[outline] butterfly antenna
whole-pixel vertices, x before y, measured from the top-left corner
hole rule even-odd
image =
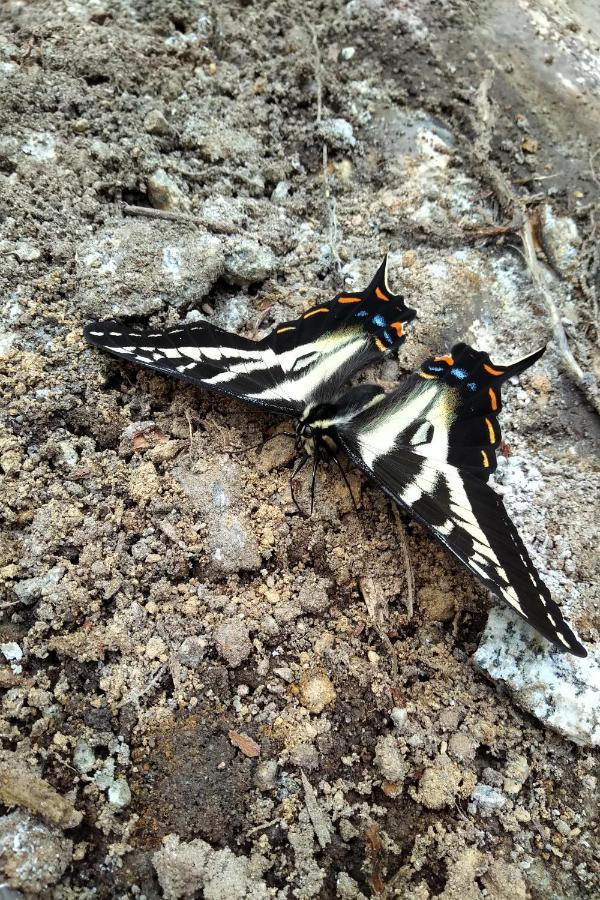
[[[307,454],[303,454],[298,460],[290,479],[290,491],[293,502],[301,515],[306,517],[306,513],[300,506],[296,498],[294,490],[294,480],[305,465],[309,458]]]
[[[278,432],[256,444],[247,446],[242,448],[229,448],[228,451],[231,455],[242,454],[254,449],[262,448],[268,443],[276,438],[281,436],[290,437],[294,439],[296,438],[296,434],[289,432]]]
[[[336,454],[331,457],[337,466],[341,474],[350,495],[352,502],[356,514],[360,519],[360,514],[358,506],[351,486],[346,474]]]

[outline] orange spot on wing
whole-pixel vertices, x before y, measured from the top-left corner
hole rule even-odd
[[[423,372],[419,372],[420,377],[427,379],[434,379],[437,377],[434,375],[429,373]]]
[[[280,334],[288,331],[295,330],[295,326],[285,326],[287,327],[280,328],[276,330],[276,334]]]
[[[488,429],[490,443],[493,444],[495,443],[496,439],[494,428],[489,418],[485,418],[485,422]]]
[[[481,450],[482,458],[482,460],[484,468],[488,468],[490,464],[489,461],[488,457],[485,451]]]
[[[316,314],[329,312],[329,308],[318,308],[310,311],[304,314],[303,318],[305,319],[310,317]]]
[[[497,370],[486,364],[484,364],[483,367],[485,371],[494,376],[499,376],[505,373],[503,370]]]
[[[402,337],[404,334],[404,327],[402,322],[394,322],[389,326],[392,328],[397,332],[398,337]]]
[[[377,287],[375,291],[376,296],[381,300],[385,301],[389,301],[389,297],[381,291],[379,287]]]
[[[497,397],[493,389],[490,387],[488,392],[490,399],[492,411],[496,411],[498,408],[498,402]]]
[[[383,352],[384,352],[388,349],[379,338],[376,338],[375,341],[376,346]]]
[[[356,297],[342,296],[338,298],[338,302],[343,304],[348,303],[354,303],[361,302],[361,298]]]
[[[445,355],[443,356],[439,356],[434,358],[435,361],[443,361],[445,362],[450,366],[454,365],[454,360],[452,356],[450,355]]]

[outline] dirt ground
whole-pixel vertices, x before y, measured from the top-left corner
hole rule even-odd
[[[68,898],[441,898],[445,900],[600,897],[597,750],[600,743],[597,563],[598,428],[592,403],[597,399],[600,29],[596,2],[548,0],[375,0],[200,3],[193,0],[5,0],[0,11],[0,321],[1,624],[0,896]],[[420,316],[398,357],[370,374],[387,387],[431,353],[467,339],[503,362],[550,343],[541,362],[507,390],[502,420],[505,445],[496,481],[537,565],[591,653],[581,664],[552,652],[356,473],[348,475],[361,504],[358,518],[336,470],[323,470],[314,517],[300,518],[289,496],[292,449],[284,437],[254,450],[280,423],[238,404],[109,360],[82,342],[83,322],[109,316],[158,327],[205,317],[252,336],[349,286],[364,287],[389,248],[391,281]],[[518,210],[530,221],[556,320],[524,261]],[[583,375],[578,384],[559,349],[561,330]],[[507,204],[489,172],[500,172],[517,200]]]

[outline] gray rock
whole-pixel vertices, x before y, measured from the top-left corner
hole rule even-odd
[[[268,791],[274,788],[276,784],[277,768],[277,760],[266,760],[258,765],[253,778],[255,787],[262,791]]]
[[[147,185],[148,195],[153,207],[162,210],[175,210],[185,207],[185,198],[176,182],[166,173],[164,169],[158,169],[149,177]]]
[[[0,867],[8,884],[11,888],[25,891],[36,896],[47,896],[46,891],[59,882],[72,858],[73,842],[65,837],[58,828],[44,823],[25,812],[18,810],[0,818]]]
[[[182,643],[177,652],[177,656],[181,664],[189,668],[197,668],[204,657],[208,643],[206,639],[198,636],[188,636]]]
[[[205,159],[211,162],[230,160],[244,161],[257,156],[260,149],[259,145],[255,138],[246,131],[230,127],[225,124],[214,119],[207,118],[201,121],[190,120],[184,128],[182,135],[182,144],[187,149],[196,150]]]
[[[477,804],[480,810],[483,815],[490,815],[502,809],[508,802],[506,795],[496,788],[484,784],[478,783],[473,790],[472,794],[472,798]]]
[[[197,230],[187,230],[178,225],[162,222],[158,224],[145,221],[129,221],[122,224],[105,228],[81,245],[77,252],[77,269],[79,303],[86,315],[100,318],[126,316],[143,316],[158,311],[166,303],[176,307],[201,302],[223,272],[224,258],[220,240],[213,235]]]
[[[56,142],[55,138],[52,134],[45,132],[33,132],[23,144],[21,148],[22,151],[36,161],[45,161],[56,158]]]
[[[409,766],[404,757],[400,752],[396,738],[391,734],[387,734],[379,737],[376,744],[375,761],[375,765],[385,780],[397,784],[402,784],[409,770]]]
[[[577,256],[582,242],[575,220],[565,216],[556,216],[550,204],[546,204],[541,208],[540,225],[540,231],[543,246],[552,265],[564,276],[571,274],[577,261]]]
[[[144,129],[147,133],[155,135],[166,135],[170,133],[171,129],[168,122],[162,112],[156,108],[148,112],[144,119]]]
[[[108,788],[108,800],[111,805],[119,809],[125,808],[131,801],[131,791],[127,782],[124,778],[120,777]]]
[[[96,758],[93,749],[87,742],[80,740],[77,745],[73,754],[73,764],[82,774],[86,774],[94,768],[96,762]]]
[[[244,622],[238,619],[224,624],[215,629],[214,636],[215,641],[219,654],[233,667],[239,666],[244,660],[248,658],[252,650],[252,644],[250,640],[248,629]]]
[[[317,130],[320,137],[333,149],[347,149],[356,146],[356,139],[353,132],[353,126],[346,120],[342,118],[333,118],[324,120],[319,125]]]
[[[17,582],[12,587],[13,591],[21,602],[27,605],[32,604],[41,597],[50,594],[60,581],[65,573],[65,569],[60,566],[55,566],[43,575],[37,576]]]
[[[226,250],[224,272],[225,279],[232,285],[245,285],[263,281],[274,272],[277,259],[270,248],[261,246],[258,242],[248,238],[236,238],[231,241]]]

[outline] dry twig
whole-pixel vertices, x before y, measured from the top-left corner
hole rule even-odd
[[[405,528],[396,505],[392,504],[393,513],[397,528],[396,533],[397,539],[402,552],[404,562],[407,585],[407,597],[405,603],[409,619],[413,618],[414,608],[414,594],[415,590],[414,583],[414,577],[406,535]]]

